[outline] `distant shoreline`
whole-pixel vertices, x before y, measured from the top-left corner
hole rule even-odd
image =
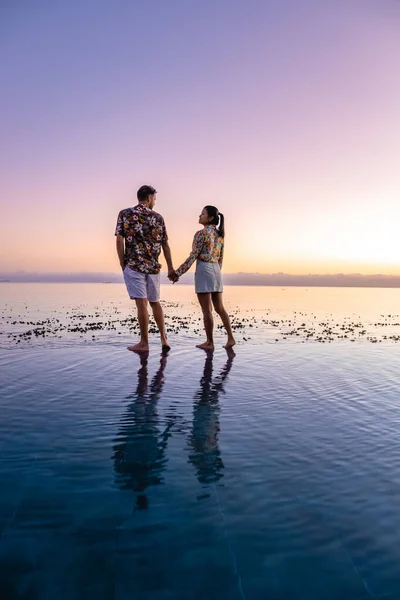
[[[340,281],[328,280],[324,279],[319,281],[290,281],[286,280],[265,282],[257,281],[229,281],[229,277],[225,275],[224,286],[229,287],[270,287],[285,288],[294,287],[313,288],[317,287],[324,288],[361,288],[400,289],[400,281],[386,281],[383,276],[379,281],[366,279],[364,280],[355,280],[351,278]],[[0,280],[0,284],[69,284],[74,285],[85,284],[100,284],[107,285],[112,284],[123,285],[123,281],[76,280],[78,279],[69,279],[47,280],[46,279],[14,280]],[[189,286],[194,284],[192,280],[180,281],[180,285]],[[164,280],[162,278],[161,285],[170,285],[168,279]]]
[[[274,287],[330,287],[377,288],[400,288],[400,275],[348,273],[324,274],[309,273],[305,274],[293,274],[281,272],[267,273],[236,272],[238,273],[223,273],[223,283],[227,286],[251,286]],[[80,283],[123,284],[122,274],[113,272],[28,272],[24,271],[14,272],[0,272],[0,283]],[[194,285],[194,272],[190,271],[182,276],[180,280],[180,285]],[[161,284],[170,284],[166,272],[160,272]]]

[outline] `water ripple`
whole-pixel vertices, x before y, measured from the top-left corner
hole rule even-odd
[[[114,578],[117,594],[140,598],[168,591],[175,597],[184,597],[187,589],[196,589],[201,597],[246,598],[271,597],[284,600],[379,597],[400,594],[400,579],[398,575],[400,515],[396,500],[400,491],[398,426],[400,417],[398,359],[395,347],[356,346],[278,345],[238,347],[234,356],[219,348],[212,354],[193,351],[191,337],[166,356],[157,351],[140,357],[121,348],[107,346],[48,348],[0,352],[2,419],[0,423],[0,552],[8,587],[16,592],[13,573],[25,564],[18,576],[21,586],[35,581],[33,590],[39,590],[50,567],[54,581],[68,581],[70,598],[82,583],[82,560],[90,570],[89,580],[106,582]]]

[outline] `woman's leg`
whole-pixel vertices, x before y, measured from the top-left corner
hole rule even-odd
[[[214,348],[213,335],[213,317],[212,310],[211,293],[198,293],[197,295],[203,314],[204,326],[206,334],[207,341],[205,343],[197,345],[197,347],[202,349],[209,350]]]
[[[236,343],[235,339],[234,339],[231,326],[229,316],[224,307],[223,302],[222,296],[222,292],[213,292],[212,295],[212,301],[215,310],[220,317],[226,330],[228,337],[227,343],[224,348],[228,348],[234,346]]]

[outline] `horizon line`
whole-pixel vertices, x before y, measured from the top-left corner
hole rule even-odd
[[[268,277],[275,276],[303,277],[314,276],[319,277],[350,276],[373,277],[400,277],[400,273],[396,274],[392,273],[381,273],[377,272],[373,273],[349,272],[342,272],[338,271],[333,273],[304,272],[300,273],[295,273],[279,271],[270,272],[248,271],[236,271],[232,272],[222,272],[226,276],[262,276]],[[120,276],[120,271],[113,271],[109,272],[105,271],[34,271],[17,270],[13,271],[0,271],[0,278],[14,276],[20,276],[24,275],[29,276],[69,276],[85,275],[96,276],[111,276],[116,277]],[[194,271],[190,271],[181,277],[184,277],[190,274],[194,274]],[[168,271],[160,271],[160,275],[166,275]]]
[[[293,274],[281,272],[264,274],[255,272],[224,273],[224,285],[295,287],[365,287],[400,288],[400,275],[378,273],[374,274],[348,273],[320,274],[315,273],[301,274]],[[92,272],[69,272],[65,273],[51,272],[34,272],[19,271],[15,272],[0,272],[0,283],[99,283],[108,284],[123,283],[122,273]],[[194,273],[190,272],[181,277],[180,283],[184,285],[193,285]],[[161,285],[170,283],[165,272],[161,272]]]

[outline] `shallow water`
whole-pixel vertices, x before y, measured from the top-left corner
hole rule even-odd
[[[150,356],[141,358],[124,350],[135,332],[120,323],[131,314],[121,286],[85,286],[14,286],[4,301],[0,357],[1,381],[0,462],[0,597],[6,599],[146,598],[335,599],[400,598],[400,511],[397,500],[400,489],[398,432],[400,423],[398,345],[382,335],[378,320],[389,319],[394,333],[397,290],[360,290],[325,290],[320,290],[226,288],[227,306],[242,320],[235,357],[222,350],[223,334],[218,332],[218,347],[212,356],[192,348],[198,335],[198,310],[190,288],[167,288],[165,301],[171,328],[175,319],[177,333],[171,332],[172,351],[166,356],[160,355],[156,334],[152,335]],[[308,319],[360,322],[382,342],[370,344],[366,335],[320,343],[303,335],[274,337],[299,312]],[[62,330],[29,339],[12,337],[27,325],[11,322],[57,318],[69,326],[71,314],[102,316],[80,319],[83,323],[112,321],[115,309],[115,328],[80,332]],[[279,318],[279,328],[261,321]]]
[[[326,288],[284,288],[241,286],[226,286],[224,295],[225,303],[230,314],[236,338],[239,344],[251,345],[282,342],[304,343],[359,342],[382,343],[395,343],[400,341],[400,289]],[[123,284],[12,284],[2,283],[0,287],[0,348],[11,348],[16,345],[27,346],[64,347],[68,345],[108,344],[118,347],[124,343],[129,343],[137,336],[138,330],[133,303],[128,299]],[[172,343],[176,345],[191,340],[195,344],[203,334],[201,313],[192,285],[168,285],[161,288],[167,328]],[[216,319],[216,342],[221,346],[224,339],[221,323]],[[158,344],[154,322],[151,318],[151,341]]]

